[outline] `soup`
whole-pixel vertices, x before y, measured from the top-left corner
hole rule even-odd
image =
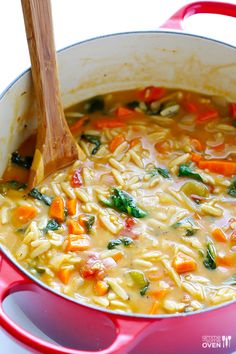
[[[13,154],[0,184],[0,215],[1,229],[0,240],[12,253],[18,262],[33,275],[55,290],[83,302],[116,311],[128,313],[160,314],[196,311],[222,303],[236,298],[236,198],[236,140],[235,136],[236,104],[227,102],[225,98],[151,86],[140,89],[111,93],[82,102],[66,110],[65,114],[72,133],[78,142],[79,158],[73,165],[49,177],[40,185],[29,191],[26,185],[35,145],[35,137],[31,137]]]

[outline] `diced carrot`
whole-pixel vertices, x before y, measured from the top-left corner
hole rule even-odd
[[[218,111],[216,109],[212,108],[207,111],[205,111],[198,113],[198,114],[196,118],[196,123],[200,123],[210,121],[215,119],[218,118]]]
[[[26,224],[30,221],[36,216],[37,212],[35,208],[31,206],[26,205],[22,205],[14,209],[13,216],[13,223],[17,226]]]
[[[221,242],[227,242],[227,238],[225,234],[221,228],[217,228],[212,231],[212,235],[216,241]]]
[[[163,97],[166,93],[167,92],[165,88],[161,87],[150,86],[143,89],[138,92],[138,97],[143,101],[147,103],[150,103]]]
[[[72,272],[72,269],[68,268],[64,268],[66,269],[62,269],[58,271],[57,275],[58,277],[61,281],[62,282],[66,285],[69,283],[70,276]]]
[[[217,151],[224,151],[225,149],[225,143],[223,143],[218,145],[217,145],[213,147],[211,147],[212,150]]]
[[[80,235],[85,233],[85,230],[83,226],[81,226],[79,222],[75,220],[68,220],[67,224],[68,228],[68,230],[69,234]]]
[[[80,214],[79,213],[78,220],[79,224],[85,229],[86,228],[86,224],[87,218],[86,214],[82,214],[84,213]]]
[[[126,118],[131,118],[131,116],[135,114],[135,113],[137,113],[132,110],[125,107],[118,107],[115,112],[115,113],[117,117]]]
[[[81,187],[83,183],[82,184],[81,169],[76,169],[73,173],[71,177],[70,183],[71,187],[76,188]]]
[[[236,264],[236,262],[235,255],[230,254],[222,256],[218,255],[216,260],[217,266],[230,267],[235,266]]]
[[[219,160],[201,160],[200,162],[199,160],[198,167],[201,169],[207,169],[211,172],[218,173],[225,176],[231,176],[235,174],[236,174],[236,163],[231,161]]]
[[[114,152],[118,146],[122,144],[125,140],[125,138],[123,134],[119,134],[115,136],[111,141],[109,145],[109,150],[112,152]]]
[[[60,223],[64,221],[65,217],[64,207],[64,203],[63,199],[59,196],[57,196],[52,202],[49,209],[49,216],[54,219]]]
[[[77,199],[71,199],[67,200],[67,205],[68,215],[72,216],[76,214],[77,203]]]
[[[71,133],[74,135],[78,134],[80,131],[80,129],[83,125],[87,119],[88,118],[83,118],[79,119],[73,124],[69,126]]]
[[[147,296],[148,295],[157,299],[161,299],[165,297],[170,290],[170,288],[158,288],[160,289],[151,290],[147,292]]]
[[[236,118],[236,103],[231,103],[230,108],[232,117],[235,118]]]
[[[106,282],[102,280],[99,280],[95,282],[94,286],[94,290],[96,294],[96,295],[100,296],[104,296],[108,292],[109,286]]]
[[[124,255],[122,251],[117,251],[117,252],[111,255],[111,256],[116,262],[122,259]]]
[[[102,118],[100,119],[94,123],[94,124],[97,129],[112,128],[121,127],[125,126],[125,121],[119,118]]]
[[[132,148],[137,145],[140,144],[141,144],[141,142],[140,138],[135,138],[131,140],[130,143],[130,148]]]
[[[202,160],[202,156],[198,154],[193,152],[192,154],[191,152],[191,161],[197,163],[197,165],[199,161]]]
[[[181,273],[195,271],[197,267],[197,265],[194,259],[191,257],[181,252],[179,252],[175,257],[173,262],[173,266],[176,271],[181,274]]]
[[[83,251],[89,249],[90,245],[90,239],[85,235],[75,235],[71,234],[67,237],[67,241],[66,252],[73,251]]]
[[[204,150],[202,143],[198,140],[198,139],[195,138],[191,139],[191,143],[195,150],[199,151],[200,152]]]
[[[155,300],[149,312],[149,314],[156,314],[158,309],[160,305],[159,301],[157,300]]]
[[[163,279],[164,275],[164,271],[161,269],[157,269],[159,270],[147,270],[145,273],[147,277],[150,281],[154,281],[158,280]]]

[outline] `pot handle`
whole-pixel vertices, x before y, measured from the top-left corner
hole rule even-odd
[[[234,17],[236,17],[236,5],[230,3],[211,1],[196,1],[186,5],[181,8],[176,12],[163,24],[158,28],[172,29],[183,30],[182,23],[184,19],[189,17],[195,14],[204,13],[215,14],[219,14]]]
[[[4,254],[0,254],[0,326],[21,344],[37,353],[52,354],[96,354],[96,352],[97,351],[82,351],[50,343],[40,338],[33,335],[21,327],[11,319],[7,315],[3,308],[3,300],[10,294],[19,291],[32,289],[38,286],[24,274],[19,271],[7,258]],[[132,319],[121,317],[120,315],[116,316],[108,314],[116,329],[116,336],[114,342],[107,348],[97,352],[100,354],[116,354],[120,353],[125,349],[125,353],[133,340],[141,337],[146,327],[151,325],[153,323],[141,319],[134,321]]]

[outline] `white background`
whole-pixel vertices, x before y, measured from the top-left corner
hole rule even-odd
[[[79,41],[89,38],[111,33],[119,32],[143,30],[155,30],[172,14],[183,5],[190,2],[186,0],[147,0],[143,1],[137,0],[86,0],[82,1],[76,0],[52,0],[53,13],[56,48],[59,49]],[[20,0],[0,0],[0,93],[17,76],[30,65],[21,10]],[[198,34],[204,35],[227,42],[236,46],[236,19],[214,15],[198,15],[186,20],[184,25],[185,31]],[[18,345],[11,339],[0,329],[0,354],[25,354],[29,352]],[[12,300],[8,300],[7,309],[18,318],[22,324],[32,327],[31,325],[17,307]],[[236,0],[228,0],[228,2],[236,4]]]

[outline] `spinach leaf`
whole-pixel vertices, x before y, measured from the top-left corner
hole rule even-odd
[[[208,269],[212,269],[212,270],[216,269],[217,265],[216,264],[216,250],[214,244],[211,239],[208,238],[207,247],[207,251],[206,256],[203,262],[204,266]]]
[[[228,189],[227,188],[227,193],[231,196],[235,198],[236,196],[236,178],[234,178],[231,183]]]
[[[27,194],[33,198],[41,201],[44,202],[45,205],[50,206],[52,202],[52,198],[46,195],[47,194],[42,194],[38,189],[34,188]]]
[[[49,230],[54,231],[59,229],[61,225],[56,221],[57,220],[52,219],[50,220],[49,220],[46,226],[45,230],[46,234]]]
[[[126,104],[127,108],[131,109],[135,109],[135,108],[139,107],[140,102],[138,101],[133,101],[129,102]]]
[[[172,227],[176,229],[179,228],[183,230],[183,236],[193,236],[198,230],[199,229],[191,218],[186,218],[173,224]]]
[[[135,201],[133,197],[129,194],[128,193],[117,188],[113,188],[112,193],[109,199],[104,201],[102,199],[102,203],[108,206],[121,212],[127,213],[127,214],[137,218],[141,218],[146,217],[147,213],[137,206]]]
[[[89,215],[87,220],[85,222],[86,231],[89,233],[92,228],[93,225],[95,221],[95,216],[91,215]]]
[[[143,296],[145,295],[149,287],[149,283],[146,285],[141,289],[140,290],[140,295]]]
[[[170,178],[169,171],[165,168],[156,167],[154,168],[153,169],[149,171],[149,174],[153,177],[159,174],[163,177],[166,178]]]
[[[33,157],[31,156],[22,156],[17,152],[13,152],[11,158],[11,162],[17,165],[26,169],[30,169],[31,165],[32,165]]]
[[[81,134],[81,139],[83,139],[95,145],[94,149],[92,151],[92,155],[95,155],[99,149],[101,145],[100,137],[96,135],[84,134],[82,136]]]
[[[120,238],[112,240],[108,243],[107,248],[109,249],[113,249],[117,246],[121,245],[122,244],[126,247],[132,244],[133,244],[134,241],[131,238],[127,237],[120,237]]]
[[[227,285],[234,286],[236,285],[236,275],[233,275],[233,276],[224,282],[223,284]]]
[[[105,106],[103,98],[99,96],[97,96],[92,98],[87,101],[86,102],[84,108],[86,113],[93,113],[97,111],[103,111]]]
[[[179,171],[178,176],[181,177],[189,177],[193,179],[198,180],[202,182],[203,182],[203,180],[201,176],[200,175],[200,174],[193,172],[189,166],[190,165],[185,164],[181,164],[179,167]]]

